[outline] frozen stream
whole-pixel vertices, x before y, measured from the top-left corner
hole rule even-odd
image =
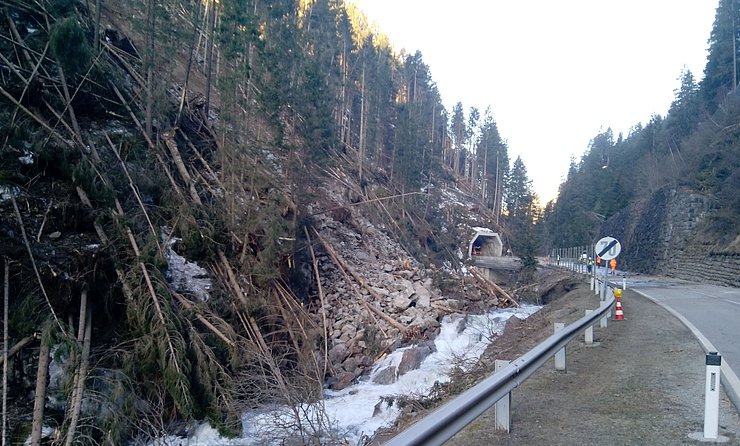
[[[381,397],[397,395],[426,395],[431,389],[435,382],[448,382],[448,373],[455,365],[468,367],[474,364],[494,338],[502,333],[506,322],[512,316],[524,319],[539,310],[540,306],[524,306],[520,308],[496,310],[484,315],[458,315],[446,316],[441,323],[440,333],[435,340],[436,351],[426,357],[419,368],[403,374],[392,384],[382,385],[373,383],[373,377],[388,367],[398,366],[404,351],[412,347],[398,349],[374,366],[369,376],[360,382],[340,391],[326,390],[323,403],[325,413],[337,435],[353,445],[360,443],[364,436],[371,436],[378,428],[390,426],[399,414],[399,408],[381,402]],[[207,446],[275,444],[274,440],[291,436],[289,432],[281,431],[280,425],[295,425],[294,412],[282,407],[275,410],[245,413],[242,417],[243,427],[242,437],[235,439],[222,438],[208,425],[202,425],[188,439],[169,437],[160,439],[155,445]],[[315,421],[317,412],[315,407],[302,407],[298,412],[305,414],[304,426]]]

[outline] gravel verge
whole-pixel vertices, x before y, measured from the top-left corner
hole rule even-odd
[[[665,310],[642,296],[627,290],[623,298],[625,321],[610,320],[607,328],[595,327],[595,346],[586,346],[582,335],[567,346],[567,372],[555,371],[552,359],[512,393],[512,430],[508,433],[493,430],[493,410],[489,410],[451,440],[448,445],[673,445],[696,445],[701,443],[689,438],[689,434],[703,431],[704,414],[705,354],[699,343],[687,328]],[[485,359],[514,359],[553,333],[553,322],[569,323],[583,316],[584,310],[597,308],[600,300],[584,285],[551,302],[535,315],[524,321],[511,321],[504,334],[492,344]],[[740,416],[723,391],[720,400],[720,435],[728,440],[723,444],[740,445]]]

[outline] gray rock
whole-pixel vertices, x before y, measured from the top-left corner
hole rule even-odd
[[[350,356],[341,365],[344,370],[349,371],[354,373],[357,368],[359,364],[359,360],[357,358]]]
[[[429,308],[431,304],[431,293],[425,288],[421,287],[421,289],[425,291],[421,292],[417,291],[415,297],[416,306],[419,308]]]
[[[396,290],[401,291],[405,293],[409,296],[414,293],[415,289],[414,286],[414,282],[406,279],[400,279],[395,282]]]
[[[373,383],[383,385],[387,385],[391,384],[395,382],[397,378],[397,368],[394,366],[390,366],[378,372],[372,379]]]
[[[401,312],[406,310],[410,306],[412,301],[407,297],[401,294],[402,295],[395,295],[393,299],[392,305],[395,311]]]
[[[432,353],[430,346],[426,344],[421,344],[423,345],[416,346],[404,351],[403,355],[398,367],[398,372],[399,376],[404,374],[411,370],[418,369],[424,359]]]
[[[386,288],[376,287],[371,287],[375,292],[381,296],[386,297],[390,295],[390,293]]]
[[[339,391],[351,385],[355,378],[355,374],[352,372],[339,372],[330,383],[329,386],[331,389]]]
[[[364,355],[363,355],[359,357],[359,361],[358,364],[360,367],[367,368],[372,366],[373,364],[373,360],[370,356]]]
[[[411,279],[414,277],[415,273],[414,271],[410,270],[404,270],[397,272],[398,275],[403,277],[406,279]]]
[[[349,349],[345,343],[338,343],[329,350],[328,355],[329,359],[332,364],[340,364],[348,357],[349,353]]]

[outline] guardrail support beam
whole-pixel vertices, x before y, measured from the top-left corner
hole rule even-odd
[[[591,325],[586,328],[585,333],[585,344],[588,345],[592,345],[594,337],[593,336],[593,325]],[[593,313],[593,310],[585,310],[585,316],[587,316],[592,313]]]
[[[511,393],[509,392],[495,404],[495,429],[510,432],[511,422]],[[495,372],[497,372],[511,363],[507,360],[497,360],[494,361]]]
[[[600,319],[600,328],[606,328],[608,325],[608,318],[611,316],[609,311],[609,313]]]
[[[567,348],[563,347],[555,353],[554,357],[555,361],[555,369],[559,371],[566,371],[566,349]],[[564,323],[554,323],[554,332],[556,333],[560,330],[564,329],[565,325]]]

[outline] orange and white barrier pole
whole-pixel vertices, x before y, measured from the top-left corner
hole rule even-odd
[[[624,320],[624,315],[621,302],[622,293],[622,289],[616,288],[614,290],[614,295],[616,299],[615,320]]]

